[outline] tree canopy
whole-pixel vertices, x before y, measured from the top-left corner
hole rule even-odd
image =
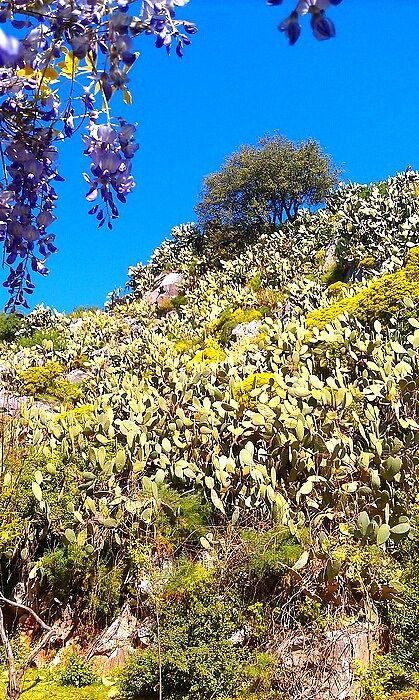
[[[329,157],[324,154],[316,141],[308,140],[301,143],[294,143],[280,135],[263,137],[256,146],[243,146],[230,156],[221,170],[208,176],[204,181],[203,193],[197,208],[198,220],[204,236],[222,238],[250,238],[261,233],[272,232],[285,221],[294,221],[302,205],[316,205],[324,201],[325,197],[337,183],[339,172],[333,165]]]

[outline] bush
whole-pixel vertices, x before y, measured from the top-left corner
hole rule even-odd
[[[392,604],[389,609],[389,617],[392,639],[392,655],[411,672],[419,672],[419,618],[418,614],[419,606],[419,545],[415,543],[406,543],[400,553],[402,560],[401,582],[405,585],[402,595],[403,604]]]
[[[59,675],[59,681],[62,686],[70,686],[80,688],[88,686],[94,683],[98,679],[90,664],[78,656],[75,652],[71,652],[67,658],[64,666]]]
[[[217,700],[233,693],[242,681],[242,665],[246,658],[246,652],[238,648],[229,640],[238,623],[237,611],[231,601],[220,598],[212,583],[207,578],[203,586],[200,577],[186,586],[177,603],[172,597],[160,609],[161,668],[164,687],[164,697],[168,700],[206,700],[210,697]],[[134,653],[121,675],[120,686],[122,700],[157,700],[159,696],[159,659],[157,649],[155,647]]]
[[[244,542],[248,559],[248,565],[250,578],[256,581],[266,580],[271,578],[276,579],[282,577],[288,568],[293,566],[298,559],[302,552],[302,548],[299,542],[290,534],[289,530],[283,527],[275,527],[263,532],[252,529],[242,531],[241,536]]]
[[[47,362],[45,365],[32,367],[19,373],[23,385],[22,390],[29,395],[34,396],[41,396],[50,391],[54,381],[64,370],[62,366],[57,362]]]
[[[229,641],[223,640],[213,644],[205,644],[183,648],[170,648],[162,651],[161,665],[164,697],[168,700],[206,700],[210,697],[214,700],[219,700],[234,692],[241,680],[241,654]],[[159,700],[159,659],[156,649],[149,649],[134,654],[122,673],[120,681],[121,700]]]
[[[367,670],[359,673],[360,678],[361,694],[362,700],[385,700],[391,691],[397,691],[406,689],[411,684],[412,678],[411,674],[404,668],[398,662],[391,654],[386,654],[382,655],[377,655],[372,666]]]
[[[67,346],[67,340],[61,333],[55,330],[38,330],[27,336],[18,336],[17,341],[21,347],[32,347],[42,345],[44,341],[48,341],[52,342],[52,346],[54,351],[64,350]]]
[[[225,345],[231,340],[232,332],[239,324],[248,323],[256,320],[260,320],[269,312],[269,308],[262,308],[254,309],[250,308],[246,309],[240,308],[233,309],[229,306],[221,315],[214,325],[214,329],[217,331],[218,339],[221,344]]]
[[[10,342],[14,340],[17,332],[18,332],[22,325],[22,318],[15,314],[10,314],[0,313],[0,341],[5,342]]]
[[[419,248],[414,248],[407,255],[405,267],[394,273],[384,275],[352,296],[343,298],[328,307],[311,312],[307,317],[307,324],[309,328],[316,327],[320,330],[344,313],[355,317],[365,323],[370,323],[376,319],[388,319],[391,315],[403,310],[403,303],[405,298],[411,299],[415,304],[419,304]],[[408,316],[413,314],[410,308]]]

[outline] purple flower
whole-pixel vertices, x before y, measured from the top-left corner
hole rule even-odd
[[[299,19],[298,15],[295,10],[286,20],[279,25],[279,30],[284,33],[285,33],[289,40],[289,45],[294,45],[298,39],[300,35],[301,31],[301,27],[299,23]]]
[[[313,11],[311,19],[311,25],[314,35],[317,40],[326,40],[335,37],[336,33],[334,24],[325,14],[324,9],[319,11]]]
[[[17,38],[5,34],[1,28],[0,30],[0,66],[5,67],[13,67],[18,64],[21,56],[21,44]]]

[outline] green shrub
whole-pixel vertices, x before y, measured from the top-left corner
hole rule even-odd
[[[17,332],[22,326],[22,318],[15,314],[10,314],[0,313],[0,341],[5,342],[10,342],[14,340]]]
[[[256,309],[248,308],[247,309],[239,308],[233,309],[229,306],[221,315],[214,325],[214,328],[217,332],[218,338],[221,344],[227,344],[231,338],[232,332],[240,323],[248,323],[255,320],[260,320],[269,312],[269,308],[260,308]]]
[[[41,396],[50,391],[54,381],[63,373],[64,369],[58,362],[50,361],[44,365],[32,367],[20,372],[20,378],[22,382],[22,388],[25,393],[32,396]]]
[[[383,655],[377,655],[371,667],[358,673],[360,681],[361,693],[362,700],[385,700],[391,692],[405,689],[411,684],[412,678],[411,674],[397,662],[391,654],[385,654]]]
[[[86,661],[78,656],[75,652],[71,652],[67,658],[63,667],[59,675],[59,681],[62,686],[70,686],[80,688],[88,686],[94,683],[98,679],[92,668]]]
[[[65,605],[73,590],[78,590],[78,595],[82,594],[85,580],[89,575],[94,564],[91,558],[84,549],[75,544],[71,544],[63,547],[58,547],[45,553],[40,560],[39,565],[41,573],[46,579],[47,589],[51,592],[52,596]]]
[[[210,644],[192,645],[185,648],[162,649],[161,665],[163,684],[163,696],[168,700],[219,700],[234,692],[241,680],[241,672],[242,654],[229,641],[223,640]],[[121,675],[120,688],[121,700],[159,700],[159,657],[156,649],[135,652]]]
[[[394,273],[386,274],[373,282],[353,296],[343,298],[328,307],[311,312],[307,317],[307,324],[309,328],[316,327],[321,329],[344,313],[355,317],[364,323],[370,323],[375,319],[386,319],[391,315],[403,310],[403,302],[405,298],[411,299],[415,304],[419,304],[419,247],[410,250],[406,258],[405,267]]]
[[[290,534],[288,529],[277,526],[263,532],[259,532],[254,529],[247,529],[242,531],[241,536],[244,543],[248,559],[249,576],[257,581],[270,578],[277,579],[283,576],[287,569],[295,564],[302,552],[302,548],[299,542]]]
[[[52,342],[54,351],[58,351],[65,350],[67,346],[67,340],[59,331],[53,330],[38,330],[27,336],[20,336],[17,338],[18,344],[22,347],[32,347],[42,345],[45,340]]]
[[[160,611],[160,638],[162,675],[164,687],[164,697],[168,700],[206,700],[210,697],[217,700],[233,693],[242,679],[242,665],[246,658],[246,651],[238,648],[229,640],[239,621],[237,611],[231,601],[220,597],[214,586],[207,581],[206,586],[192,585],[190,590],[177,601],[172,598],[162,605]],[[122,674],[120,684],[122,700],[156,700],[159,696],[159,663],[158,652],[155,646],[149,649],[138,651],[132,656]]]
[[[162,507],[159,512],[157,517],[156,526],[161,533],[173,543],[180,543],[185,541],[192,542],[196,542],[199,538],[205,534],[211,521],[211,508],[208,503],[204,502],[200,493],[196,493],[182,494],[175,490],[166,486],[161,486],[159,490],[159,496],[162,502]]]
[[[419,673],[419,617],[418,613],[419,607],[419,544],[415,541],[405,543],[399,554],[401,561],[401,581],[404,585],[402,596],[403,604],[391,604],[389,608],[389,618],[392,639],[391,648],[393,656],[410,671]]]

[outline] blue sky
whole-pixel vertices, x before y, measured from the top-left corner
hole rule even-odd
[[[409,166],[419,169],[419,83],[419,0],[346,0],[330,12],[337,26],[337,39],[320,43],[313,40],[306,21],[300,41],[292,48],[275,28],[292,2],[285,0],[283,7],[269,8],[263,0],[190,0],[189,6],[179,10],[179,15],[197,22],[200,30],[182,60],[155,49],[150,38],[140,38],[141,57],[131,73],[134,104],[124,116],[138,123],[138,136],[141,146],[135,160],[136,188],[111,232],[96,229],[95,220],[88,216],[81,173],[88,165],[78,136],[67,145],[61,157],[62,173],[67,180],[59,187],[60,200],[55,230],[59,252],[51,260],[49,278],[36,277],[37,290],[30,301],[68,311],[80,305],[103,305],[107,292],[126,283],[128,266],[147,260],[155,247],[167,236],[174,225],[194,219],[194,211],[204,175],[219,169],[226,157],[242,143],[255,143],[262,135],[278,131],[292,140],[315,138],[338,165],[343,167],[346,180],[369,182],[385,178]]]

